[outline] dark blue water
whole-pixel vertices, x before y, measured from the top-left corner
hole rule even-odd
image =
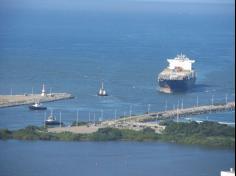
[[[179,101],[184,100],[184,106],[194,106],[198,96],[200,105],[210,103],[213,95],[215,102],[224,102],[226,93],[229,100],[235,100],[234,74],[235,70],[234,53],[234,23],[233,6],[229,3],[218,4],[198,3],[124,2],[103,3],[99,5],[93,1],[89,4],[81,2],[66,3],[60,2],[56,7],[49,3],[29,2],[25,0],[24,5],[17,3],[15,5],[5,2],[1,8],[0,49],[0,94],[10,94],[12,88],[13,94],[31,93],[32,89],[37,93],[41,92],[42,84],[46,84],[47,92],[51,88],[53,92],[68,92],[77,97],[73,100],[47,103],[49,110],[53,108],[56,115],[61,111],[63,121],[68,124],[76,119],[76,110],[80,110],[79,115],[81,120],[88,120],[89,112],[96,114],[96,120],[101,116],[100,110],[104,110],[104,119],[113,118],[115,109],[119,115],[128,114],[131,108],[133,114],[139,114],[147,111],[148,104],[152,105],[150,111],[164,110],[166,100],[170,109],[176,107]],[[181,94],[169,95],[158,92],[158,88],[156,78],[158,73],[167,66],[167,59],[172,57],[181,52],[196,60],[195,68],[198,74],[195,88],[187,93]],[[40,125],[44,117],[43,113],[29,111],[25,105],[17,108],[0,109],[0,127],[15,128],[20,128],[29,124]],[[96,96],[102,79],[110,96],[101,98]],[[230,115],[226,115],[223,121],[234,121],[234,112]],[[92,4],[97,4],[96,9]]]
[[[105,119],[114,118],[114,111],[117,110],[117,115],[128,114],[131,108],[133,114],[140,114],[146,112],[150,103],[150,111],[164,110],[166,101],[170,110],[183,100],[185,107],[195,106],[198,97],[199,105],[211,103],[212,95],[215,102],[225,102],[225,94],[230,102],[235,99],[234,73],[235,73],[234,7],[234,2],[220,3],[173,3],[141,1],[102,1],[96,2],[92,0],[86,1],[49,1],[45,2],[24,0],[20,1],[0,1],[0,94],[10,94],[12,88],[13,94],[31,93],[33,87],[34,93],[39,93],[45,82],[47,91],[72,93],[76,98],[72,100],[45,103],[49,110],[53,109],[57,117],[61,111],[63,123],[69,124],[76,119],[76,111],[79,110],[79,119],[87,122],[89,112],[96,115],[96,119],[100,118],[103,109]],[[158,143],[81,143],[0,141],[0,175],[70,175],[77,172],[83,175],[182,175],[218,175],[221,169],[227,169],[234,165],[234,152],[226,150],[214,150]],[[178,94],[164,94],[159,92],[156,80],[158,73],[168,65],[166,59],[174,57],[181,52],[196,60],[194,67],[197,72],[197,80],[195,88],[186,93]],[[18,129],[30,125],[42,125],[45,112],[29,111],[27,106],[0,109],[0,128]],[[198,120],[210,120],[224,122],[235,122],[234,112],[190,117]],[[110,96],[101,98],[96,96],[102,80]]]
[[[25,176],[48,175],[55,175],[59,176],[66,175],[97,175],[108,176],[112,175],[116,176],[145,175],[153,176],[160,175],[170,176],[174,175],[183,176],[206,176],[219,175],[221,170],[227,170],[229,166],[234,166],[234,151],[211,149],[196,147],[191,147],[179,145],[154,142],[100,142],[43,142],[1,141],[0,144],[0,161],[1,165],[0,170],[1,175],[7,176],[14,175]]]

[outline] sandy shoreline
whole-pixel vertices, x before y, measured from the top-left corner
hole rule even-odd
[[[58,133],[65,132],[70,132],[80,134],[87,134],[95,132],[99,129],[99,127],[94,125],[89,125],[91,126],[83,125],[85,126],[81,126],[65,127],[60,127],[52,128],[48,128],[48,132]]]

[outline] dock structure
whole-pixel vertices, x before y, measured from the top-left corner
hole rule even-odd
[[[113,120],[105,120],[98,123],[88,123],[87,125],[81,126],[68,127],[56,128],[49,128],[48,131],[51,132],[64,132],[66,131],[74,133],[92,133],[96,131],[100,128],[104,128],[108,127],[122,129],[129,129],[139,131],[139,130],[143,130],[145,128],[150,128],[154,129],[156,133],[162,133],[165,128],[166,127],[157,123],[158,120],[173,119],[193,115],[204,114],[216,112],[229,111],[235,110],[235,102],[228,102],[224,104],[213,104],[187,108],[183,108],[172,110],[167,110],[160,112],[148,112],[147,114],[131,116],[129,115],[125,117],[112,119]]]
[[[235,110],[235,102],[229,102],[222,104],[218,104],[204,105],[195,107],[185,108],[177,108],[172,110],[168,110],[159,112],[154,112],[146,114],[129,117],[121,118],[120,117],[119,121],[127,121],[144,122],[167,119],[171,119],[188,116],[203,114],[214,113],[224,111],[230,111]]]
[[[21,105],[25,105],[35,103],[35,101],[46,102],[56,101],[65,99],[69,99],[74,98],[74,96],[68,93],[51,93],[49,94],[44,94],[42,97],[42,94],[33,94],[15,95],[0,95],[0,108],[9,107],[17,106]]]

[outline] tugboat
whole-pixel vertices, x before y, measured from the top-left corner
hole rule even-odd
[[[105,89],[104,88],[103,82],[102,81],[102,85],[100,89],[99,88],[98,96],[108,96],[108,94],[107,94]]]
[[[45,110],[48,108],[44,106],[39,102],[35,102],[34,104],[29,106],[29,109],[32,110]]]
[[[60,121],[56,120],[56,117],[52,115],[54,114],[51,112],[51,115],[47,118],[48,119],[44,121],[45,125],[62,125],[64,124]]]

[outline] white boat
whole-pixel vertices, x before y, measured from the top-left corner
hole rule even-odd
[[[103,83],[102,81],[102,85],[100,89],[99,88],[98,96],[108,96],[108,95],[104,87]]]
[[[47,119],[47,120],[44,121],[45,125],[62,125],[63,123],[55,119],[57,118],[53,115],[52,111],[50,115]]]
[[[29,109],[34,110],[45,110],[48,108],[44,106],[43,107],[42,102],[41,104],[38,100],[38,102],[36,102],[32,105],[29,106]]]
[[[235,172],[234,168],[230,168],[230,170],[228,171],[221,171],[220,176],[235,176]]]

